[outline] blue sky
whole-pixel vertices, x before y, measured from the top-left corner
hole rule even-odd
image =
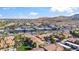
[[[67,16],[75,14],[78,14],[79,12],[79,7],[66,7],[68,8],[64,7],[0,7],[0,18],[34,18],[45,17],[49,17],[62,16]]]

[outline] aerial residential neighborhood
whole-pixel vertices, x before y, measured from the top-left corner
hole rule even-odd
[[[79,51],[79,14],[76,14],[68,16],[63,16],[49,17],[45,17],[29,18],[16,18],[12,17],[11,19],[11,17],[7,18],[7,17],[0,18],[0,51]],[[31,17],[34,16],[32,17],[36,17],[36,13],[31,13],[35,15],[31,15]],[[19,8],[18,8],[19,10],[21,9]],[[29,7],[28,9],[30,10]],[[40,9],[42,10],[41,7]],[[24,10],[26,13],[25,9]],[[12,12],[11,10],[10,13]],[[10,16],[9,13],[8,15]],[[39,10],[38,8],[37,10]]]

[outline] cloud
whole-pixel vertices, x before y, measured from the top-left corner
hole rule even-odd
[[[39,14],[36,12],[30,12],[30,14],[28,15],[36,16]]]
[[[52,7],[51,6],[50,11],[55,12],[64,13],[68,15],[72,15],[78,13],[79,13],[79,12],[75,10],[79,7]]]
[[[0,18],[7,18],[1,14],[0,13]]]
[[[22,18],[33,19],[40,17],[39,16],[37,12],[30,12],[29,14],[25,14],[19,13],[18,15],[10,16],[8,17],[11,18]]]
[[[33,19],[36,18],[40,17],[39,14],[40,13],[34,12],[30,12],[28,16],[27,14],[27,18]]]
[[[77,13],[79,13],[79,12],[76,12],[75,10],[78,6],[79,8],[79,2],[78,4],[79,0],[54,0],[50,1],[50,4],[48,5],[53,5],[51,7],[53,8],[50,8],[50,11],[54,12],[58,12],[63,13],[63,12],[67,13],[71,15]]]
[[[69,7],[65,8],[67,7],[52,7],[50,10],[54,12],[58,11],[61,12],[67,11],[68,12],[73,12],[73,8]]]
[[[5,10],[16,9],[15,7],[4,7],[1,9]]]
[[[0,18],[6,18],[1,14],[0,14]]]
[[[0,13],[0,17],[3,17],[2,13],[1,15]]]
[[[5,7],[1,9],[5,10],[9,10],[11,8]]]

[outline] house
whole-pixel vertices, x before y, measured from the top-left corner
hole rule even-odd
[[[56,51],[63,51],[65,49],[63,47],[57,44],[57,48]]]
[[[63,51],[65,49],[63,47],[57,44],[50,44],[44,47],[44,49],[46,49],[48,51]]]
[[[10,47],[15,45],[15,43],[14,36],[7,36],[9,37],[5,37],[4,39],[6,43],[6,45]]]
[[[68,38],[68,41],[73,43],[78,39],[75,38]]]
[[[67,49],[71,49],[72,48],[66,45],[61,43],[56,43],[61,46],[62,46],[62,47]]]
[[[38,31],[44,31],[44,27],[40,27],[34,26],[34,29]]]
[[[51,25],[47,25],[53,30],[56,30],[57,28],[57,26],[50,24]]]
[[[50,44],[43,47],[46,51],[55,51],[57,47],[55,44]]]
[[[0,39],[0,49],[3,48],[4,48],[5,42],[1,37]]]
[[[33,28],[29,27],[23,27],[25,28],[21,27],[19,27],[15,29],[15,32],[30,32],[35,31]]]
[[[4,29],[0,29],[0,33],[3,33],[4,31]]]
[[[79,47],[79,45],[69,42],[64,42],[67,44],[69,44],[69,46],[74,47]]]

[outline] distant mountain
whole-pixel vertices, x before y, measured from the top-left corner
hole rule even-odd
[[[48,21],[61,21],[70,20],[70,18],[66,16],[59,16],[57,17],[47,17],[39,18],[36,20],[45,21],[43,20]]]
[[[61,21],[66,20],[79,20],[79,14],[75,14],[71,16],[64,16],[52,17],[46,17],[38,18],[38,20],[63,20]]]
[[[34,20],[36,21],[37,20],[41,21],[45,20],[50,21],[48,20],[53,21],[51,20],[60,21],[58,20],[63,21],[67,20],[65,21],[70,20],[79,20],[79,14],[75,14],[71,16],[64,16],[52,17],[43,17],[35,19],[24,19],[26,18],[22,19],[18,19],[20,18],[14,19],[16,18],[8,19],[10,18],[6,19],[8,18],[0,19],[1,20],[32,20],[30,21]]]
[[[72,15],[70,18],[73,20],[79,20],[79,14],[74,14],[76,15]]]

